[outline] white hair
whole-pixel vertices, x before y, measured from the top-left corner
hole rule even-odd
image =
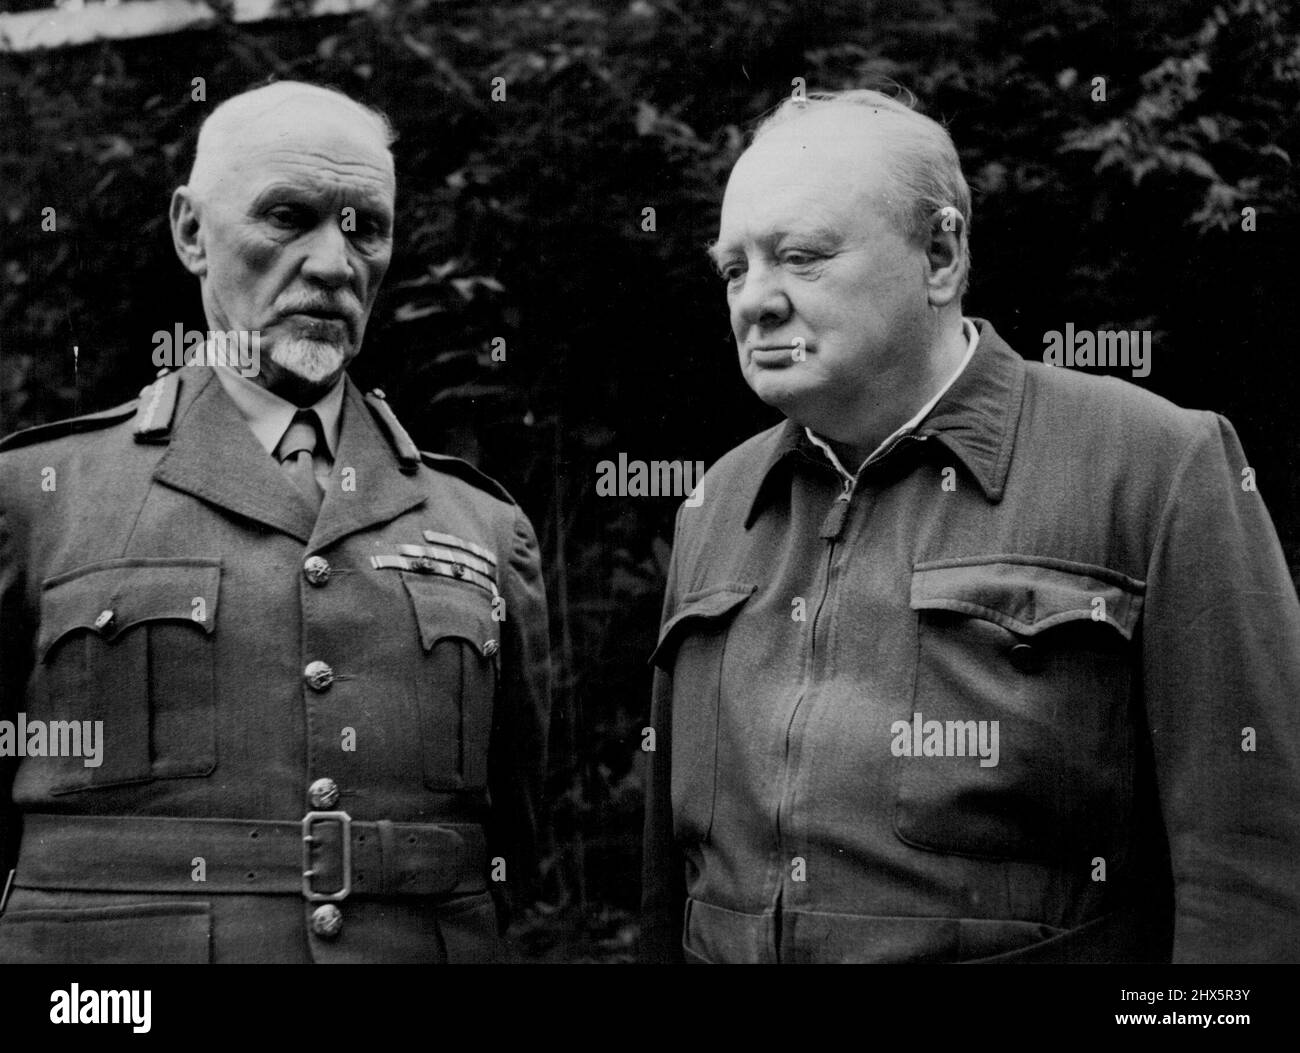
[[[789,97],[756,124],[750,143],[757,142],[775,128],[789,124],[812,111],[834,106],[846,106],[885,118],[879,122],[880,133],[890,147],[883,160],[900,196],[894,202],[894,218],[903,234],[919,245],[930,241],[935,214],[946,208],[955,209],[962,221],[957,235],[968,278],[970,267],[969,230],[971,222],[971,196],[954,143],[943,126],[913,108],[914,96],[908,103],[868,88]]]
[[[349,108],[362,118],[391,159],[391,146],[397,137],[390,121],[381,111],[365,105],[334,89],[301,81],[278,81],[236,95],[218,105],[206,119],[200,128],[194,161],[187,184],[200,197],[215,186],[231,150],[238,148],[239,138],[251,123],[279,108],[304,97],[315,97],[324,105]]]

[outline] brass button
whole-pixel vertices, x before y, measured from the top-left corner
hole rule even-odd
[[[111,609],[105,609],[98,615],[93,624],[96,630],[102,630],[111,626],[115,618],[115,612]]]
[[[1012,647],[1009,655],[1012,665],[1017,669],[1025,673],[1037,671],[1040,667],[1040,657],[1038,651],[1032,644],[1020,643]]]
[[[322,692],[328,689],[334,680],[334,673],[332,669],[327,663],[320,661],[313,661],[307,665],[304,671],[304,676],[309,687],[314,691]]]
[[[495,639],[488,639],[483,644],[483,654],[490,657],[496,654],[499,649],[499,642]]]
[[[341,910],[335,905],[331,903],[319,905],[313,912],[311,918],[311,927],[314,934],[325,940],[335,940],[341,933],[343,922],[343,916]]]
[[[324,777],[314,781],[309,788],[309,798],[314,809],[325,810],[333,809],[338,802],[340,795],[338,785],[330,778]]]
[[[311,585],[319,587],[325,585],[329,579],[331,571],[330,562],[319,556],[311,556],[304,562],[303,571],[305,578]]]

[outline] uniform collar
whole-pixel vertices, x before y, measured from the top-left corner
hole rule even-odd
[[[954,454],[975,478],[989,502],[1001,501],[1009,470],[1025,382],[1024,360],[1002,340],[988,321],[973,318],[980,338],[967,364],[914,431],[917,437],[938,441]],[[789,474],[798,458],[811,458],[831,467],[823,452],[810,442],[803,428],[788,419],[772,433],[770,450],[756,478],[745,525],[749,529],[767,503],[788,491]]]
[[[213,367],[216,377],[268,454],[273,454],[298,411],[299,407],[243,376],[229,365],[219,364]],[[331,459],[337,456],[340,431],[340,417],[344,395],[344,382],[342,375],[325,395],[310,407],[318,414]]]

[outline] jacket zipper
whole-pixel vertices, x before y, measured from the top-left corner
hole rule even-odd
[[[823,526],[822,535],[829,540],[826,558],[822,593],[811,623],[805,682],[809,677],[816,658],[816,640],[817,626],[831,589],[831,581],[838,539],[856,487],[856,479],[845,478]],[[781,822],[782,810],[791,773],[789,767],[791,737],[797,716],[806,696],[802,689],[790,713],[785,731],[783,779],[775,816],[775,832],[778,853],[780,857],[782,840]],[[783,905],[783,893],[787,878],[786,861],[778,859],[779,870],[773,907],[776,945],[774,949],[779,960]],[[833,534],[827,535],[827,525],[834,526]]]

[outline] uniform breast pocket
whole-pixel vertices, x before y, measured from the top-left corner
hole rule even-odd
[[[895,829],[903,840],[924,848],[974,856],[1021,859],[1056,858],[1072,852],[1115,858],[1126,839],[1132,811],[1134,643],[1145,584],[1105,568],[1040,557],[995,556],[918,563],[911,578],[910,605],[917,619],[918,647],[913,705],[893,726],[892,750],[897,778]]]
[[[487,782],[487,762],[498,677],[501,623],[493,618],[492,596],[478,587],[403,572],[402,579],[414,609],[423,653],[416,663],[414,694],[417,704],[425,786],[435,790],[470,790],[483,788]]]
[[[165,778],[204,776],[215,769],[215,663],[213,635],[217,616],[221,560],[125,558],[95,563],[52,578],[43,583],[38,653],[45,689],[35,692],[45,711],[50,766],[55,770],[50,792],[62,793]],[[86,755],[97,741],[97,756]]]
[[[724,690],[723,668],[729,630],[739,610],[756,590],[756,585],[725,584],[687,594],[663,626],[651,661],[672,676],[671,724],[671,799],[676,833],[682,840],[707,841],[711,832],[717,793],[719,720]]]

